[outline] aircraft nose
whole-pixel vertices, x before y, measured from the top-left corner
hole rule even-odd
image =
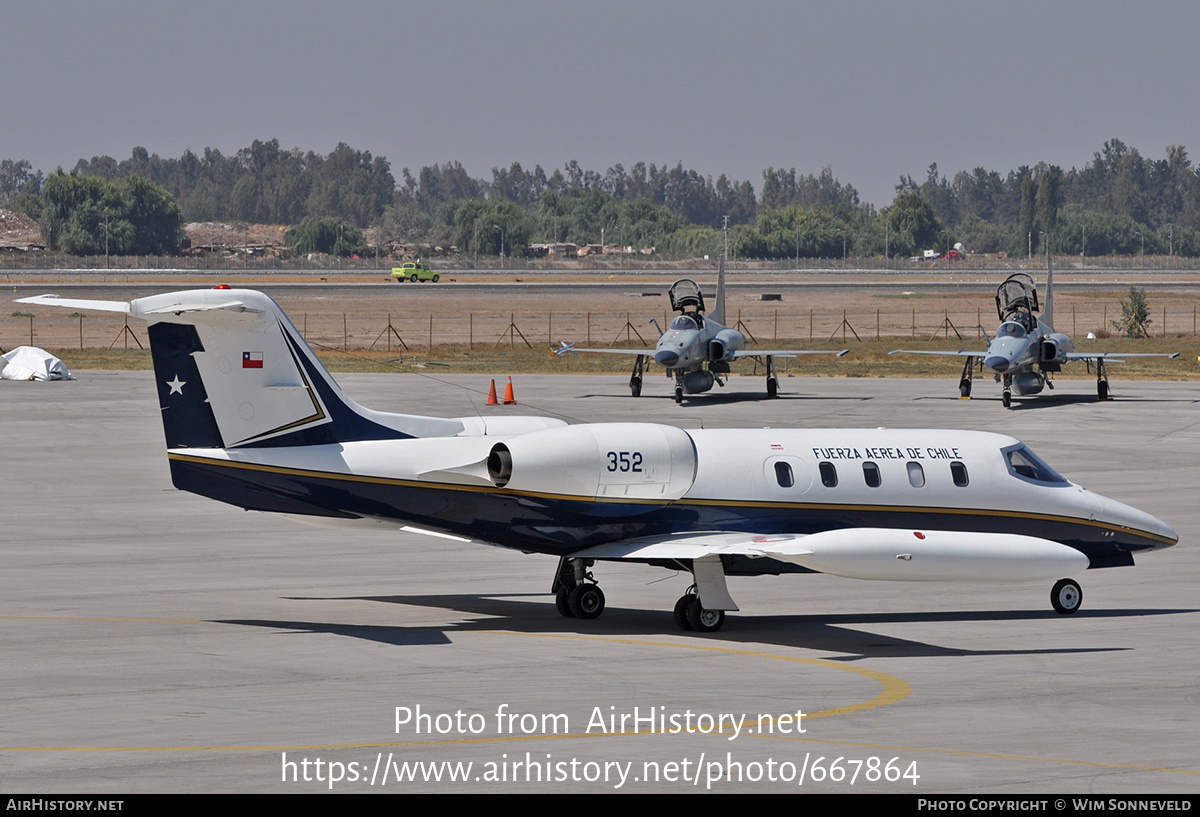
[[[657,363],[668,368],[675,366],[679,361],[679,355],[673,351],[665,349],[656,352],[654,358]]]
[[[1153,515],[1107,497],[1099,496],[1102,519],[1134,530],[1140,531],[1166,541],[1154,547],[1168,547],[1178,542],[1178,533],[1164,522]]]
[[[999,355],[992,355],[984,358],[984,365],[988,368],[996,372],[1003,373],[1010,367],[1011,361],[1006,357]]]

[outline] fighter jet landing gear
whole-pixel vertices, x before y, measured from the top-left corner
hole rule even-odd
[[[960,380],[959,388],[960,392],[960,399],[970,399],[971,395],[974,369],[974,364],[975,358],[968,357],[965,364]]]
[[[702,606],[694,584],[677,602],[674,608],[673,614],[676,625],[682,630],[706,633],[716,632],[723,626],[725,619],[725,612],[721,610],[710,610]]]
[[[776,398],[778,394],[778,376],[775,368],[773,356],[768,355],[766,358],[767,378],[766,383],[767,398]]]
[[[1097,386],[1098,400],[1103,401],[1110,399],[1109,392],[1109,383],[1106,368],[1103,358],[1096,358],[1097,368]]]
[[[1082,601],[1082,591],[1080,585],[1072,579],[1062,579],[1055,584],[1051,592],[1051,602],[1055,611],[1060,614],[1073,614],[1080,609]]]
[[[595,619],[601,615],[605,607],[605,597],[588,568],[595,563],[590,560],[567,558],[562,558],[560,562],[553,589],[556,607],[561,616],[568,618]]]
[[[1009,374],[1005,374],[1003,378],[1003,386],[1002,403],[1005,408],[1010,408],[1012,400],[1012,376]]]
[[[640,397],[642,386],[646,356],[642,355],[637,355],[632,375],[629,383],[632,397]]]

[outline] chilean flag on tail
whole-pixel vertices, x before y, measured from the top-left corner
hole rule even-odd
[[[242,359],[242,369],[259,369],[263,368],[263,353],[255,351],[244,351]]]

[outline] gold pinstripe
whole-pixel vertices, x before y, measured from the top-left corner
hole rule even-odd
[[[168,459],[174,461],[292,476],[321,478],[349,482],[489,494],[590,503],[693,506],[743,508],[772,508],[821,511],[880,512],[947,515],[954,514],[983,517],[1023,519],[1051,522],[1062,522],[1118,532],[1131,531],[1152,540],[1173,546],[1175,540],[1150,532],[1083,518],[1033,512],[967,508],[838,503],[790,502],[751,500],[685,498],[677,500],[654,500],[576,496],[528,491],[517,491],[492,487],[428,482],[385,477],[380,477],[222,460],[168,452]]]

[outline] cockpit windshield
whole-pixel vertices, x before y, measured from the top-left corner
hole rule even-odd
[[[1068,481],[1042,460],[1024,444],[1004,451],[1009,471],[1015,476],[1027,480],[1049,485],[1070,485]]]
[[[1020,339],[1026,337],[1027,331],[1025,327],[1018,323],[1011,321],[1006,321],[999,326],[997,332],[997,337],[1008,337]]]
[[[699,327],[691,315],[680,315],[673,320],[670,324],[670,329],[675,330],[697,330]]]

